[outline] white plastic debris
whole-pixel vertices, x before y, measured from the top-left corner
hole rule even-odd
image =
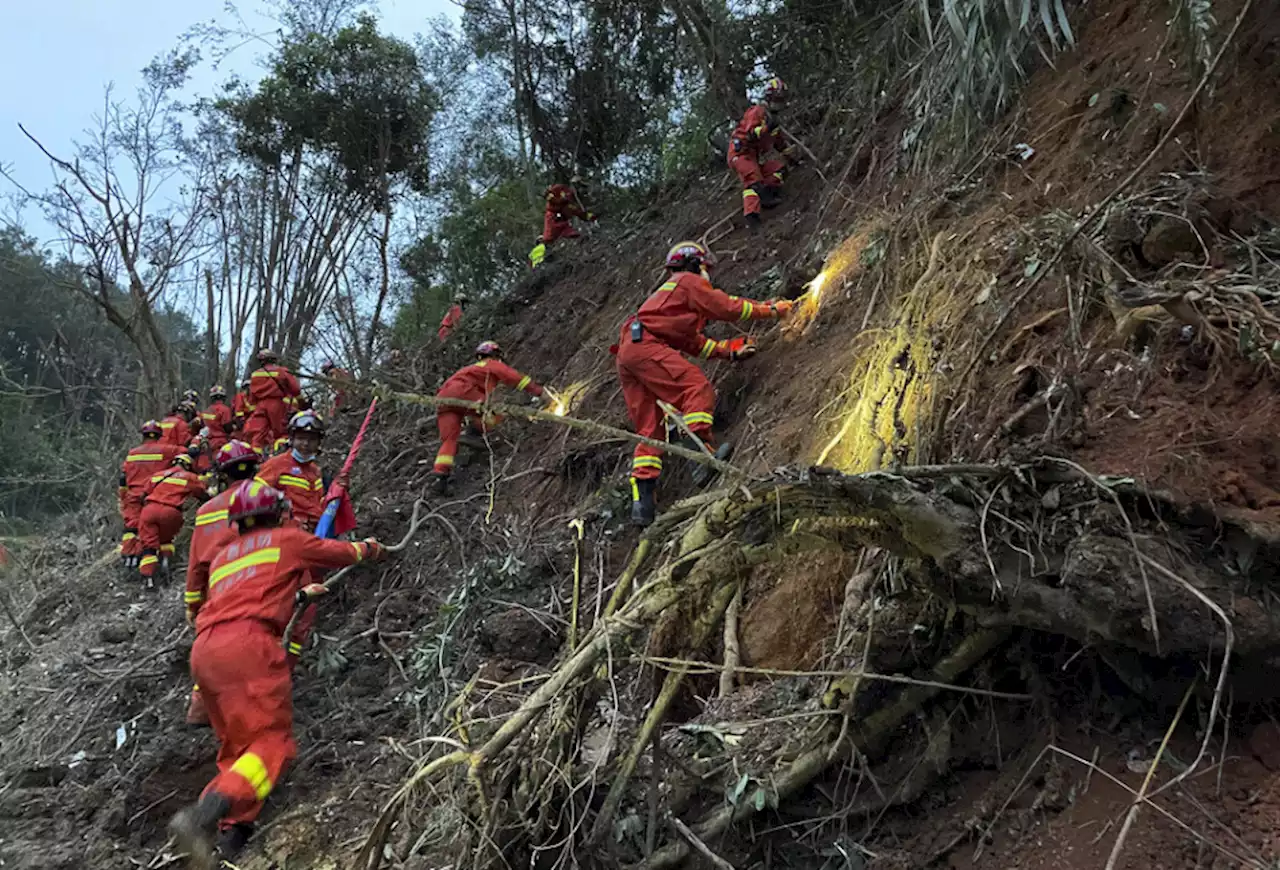
[[[116,730],[115,736],[116,742],[115,747],[118,751],[128,739],[128,732],[124,723],[122,723]]]

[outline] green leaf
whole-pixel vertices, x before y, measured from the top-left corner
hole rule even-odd
[[[1039,260],[1034,258],[1026,261],[1024,268],[1024,277],[1032,277],[1040,267],[1041,264]]]
[[[1095,107],[1099,101],[1100,97],[1100,93],[1095,92],[1089,99],[1088,104],[1089,108]]]
[[[1059,27],[1067,44],[1074,45],[1075,41],[1062,0],[1055,0],[1055,5]]]
[[[759,812],[763,811],[766,805],[767,796],[765,790],[762,788],[758,788],[753,795],[753,804],[756,811]]]
[[[1168,111],[1167,107],[1161,102],[1156,102],[1153,107],[1158,113],[1163,114]]]
[[[750,777],[747,773],[743,773],[735,785],[726,796],[733,807],[738,805],[746,788],[750,781]]]

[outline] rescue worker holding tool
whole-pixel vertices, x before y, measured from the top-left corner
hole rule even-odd
[[[206,870],[218,867],[220,858],[232,859],[248,838],[264,802],[297,752],[292,729],[292,674],[279,640],[296,602],[316,599],[327,592],[323,585],[303,582],[310,572],[381,559],[386,551],[375,539],[354,542],[320,539],[298,528],[281,525],[289,506],[284,493],[253,480],[240,484],[231,494],[226,510],[237,533],[214,558],[209,569],[208,596],[196,615],[196,637],[191,654],[191,672],[199,684],[218,743],[218,775],[206,786],[198,802],[178,812],[168,826],[180,849],[190,854],[192,866]]]
[[[260,456],[246,442],[232,440],[221,447],[215,457],[217,477],[221,491],[200,507],[196,514],[189,552],[185,587],[183,598],[187,623],[194,627],[196,618],[208,592],[209,569],[213,559],[222,548],[236,536],[235,527],[228,521],[228,510],[231,496],[240,483],[252,479],[259,468]],[[186,723],[192,725],[208,725],[209,721],[198,683],[193,687],[186,716]]]
[[[227,392],[221,385],[214,385],[209,390],[210,404],[200,415],[203,427],[208,429],[208,445],[215,453],[228,442],[234,426],[234,410],[226,404]]]
[[[454,298],[453,303],[444,316],[438,331],[438,338],[443,343],[459,324],[463,316],[464,308],[471,300],[464,294],[459,294]]]
[[[141,427],[142,443],[129,450],[122,465],[119,486],[119,506],[124,528],[121,545],[122,561],[127,569],[138,569],[143,546],[139,537],[139,524],[145,495],[153,475],[171,467],[176,456],[183,452],[181,447],[163,442],[161,426],[156,420],[148,420]]]
[[[755,229],[759,227],[761,207],[770,208],[778,204],[783,180],[782,171],[787,164],[781,159],[767,157],[785,138],[774,117],[783,107],[788,94],[786,84],[776,77],[767,82],[764,93],[764,102],[750,106],[732,134],[727,153],[727,165],[738,174],[743,188],[743,214],[750,228]],[[791,160],[791,146],[781,151],[781,155]]]
[[[157,570],[168,574],[170,557],[174,551],[173,541],[181,530],[183,522],[183,507],[188,500],[206,501],[209,496],[200,478],[193,470],[193,459],[187,452],[176,455],[172,467],[153,476],[145,493],[140,518],[139,532],[142,548],[140,571],[149,589]]]
[[[484,403],[497,387],[503,384],[531,395],[537,405],[545,402],[543,387],[502,361],[502,351],[497,342],[485,340],[475,348],[476,362],[461,369],[444,382],[437,394],[437,398],[450,398]],[[501,422],[500,415],[484,413],[471,409],[442,405],[437,408],[437,423],[441,444],[433,469],[435,477],[434,487],[437,494],[447,496],[451,487],[452,475],[459,443],[480,450],[488,449],[483,436]]]
[[[528,261],[531,269],[536,269],[545,261],[547,254],[547,246],[542,235],[538,235],[535,240],[535,243],[528,256]]]
[[[171,444],[185,450],[191,439],[192,435],[190,424],[193,416],[190,403],[184,400],[175,404],[168,415],[163,418],[159,424],[162,431],[161,442]]]
[[[658,288],[622,326],[617,353],[617,367],[628,412],[637,434],[653,439],[663,439],[666,429],[660,401],[676,407],[688,429],[720,459],[727,459],[732,448],[726,443],[715,449],[712,431],[716,391],[701,370],[683,355],[704,359],[744,360],[754,355],[758,348],[748,336],[716,342],[702,334],[707,320],[740,322],[787,317],[795,304],[788,300],[754,301],[731,296],[713,287],[708,274],[715,264],[714,256],[699,242],[687,241],[676,244],[666,255],[665,267],[671,272],[669,280]],[[662,450],[639,443],[634,450],[631,480],[633,523],[648,526],[656,517],[655,489],[662,470]]]
[[[567,184],[553,184],[546,189],[545,198],[544,226],[542,236],[542,242],[549,245],[560,238],[577,238],[581,234],[572,226],[571,219],[576,217],[591,222],[597,221],[598,215],[585,209],[581,204],[573,187]]]
[[[264,452],[269,451],[276,439],[286,436],[288,421],[296,406],[301,390],[297,379],[288,369],[278,363],[279,356],[273,349],[263,348],[256,354],[260,366],[250,376],[249,397],[253,407],[243,433],[254,448]]]

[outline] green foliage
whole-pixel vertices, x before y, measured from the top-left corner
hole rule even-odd
[[[432,120],[440,98],[424,80],[415,49],[400,40],[378,34],[374,18],[364,15],[332,36],[309,31],[284,45],[273,62],[271,72],[251,91],[241,83],[233,83],[230,95],[218,104],[237,124],[237,144],[242,154],[268,166],[278,166],[285,156],[303,148],[332,154],[350,189],[375,195],[382,191],[387,177],[403,178],[413,190],[424,191],[428,182],[428,147]]]
[[[105,321],[100,308],[87,298],[81,271],[69,263],[52,261],[18,230],[0,230],[0,309],[5,313],[0,331],[0,516],[32,519],[77,507],[92,482],[104,483],[115,463],[114,451],[139,423],[135,407],[141,379],[131,346],[120,332]],[[185,318],[171,314],[160,319],[160,325],[195,366],[200,363],[193,329]],[[127,294],[120,292],[117,301],[122,310],[128,310]],[[157,410],[142,408],[144,415]]]

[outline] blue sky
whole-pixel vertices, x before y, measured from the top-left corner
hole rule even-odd
[[[16,126],[21,123],[56,154],[69,155],[72,144],[102,105],[104,87],[112,82],[122,94],[131,93],[140,80],[140,70],[156,55],[175,46],[181,35],[196,23],[227,19],[223,0],[30,0],[7,3],[0,33],[0,162],[31,190],[43,190],[51,179],[47,162]],[[384,31],[410,40],[431,19],[444,14],[457,19],[458,7],[449,0],[379,0],[376,11]],[[233,71],[250,78],[265,47],[259,44],[242,48],[215,71],[204,65],[193,79],[191,91],[207,94]],[[275,26],[264,16],[265,2],[246,0],[237,4],[243,19],[255,30],[271,32]],[[40,238],[48,234],[34,213],[26,213],[28,231]]]

